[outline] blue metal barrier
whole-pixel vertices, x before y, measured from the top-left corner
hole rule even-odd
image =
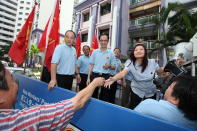
[[[155,118],[147,116],[142,115],[131,110],[115,105],[105,102],[92,98],[81,110],[77,111],[72,120],[71,123],[75,126],[85,131],[132,131],[130,130],[137,131],[142,131],[146,130],[151,131],[181,131],[192,130],[192,129],[179,125],[175,124]],[[37,104],[41,104],[57,102],[61,100],[70,98],[76,94],[74,92],[57,87],[50,91],[48,91],[46,83],[28,78],[18,74],[15,74],[14,77],[18,79],[20,88],[18,93],[17,102],[15,106],[16,108],[21,109],[25,107],[29,107]]]

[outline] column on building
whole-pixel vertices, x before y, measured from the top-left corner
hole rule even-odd
[[[112,50],[117,47],[118,47],[118,42],[120,38],[119,37],[121,33],[120,29],[119,31],[120,17],[121,17],[120,14],[121,16],[120,12],[121,4],[121,0],[113,0],[113,14],[112,25],[113,29],[112,29],[111,44],[111,48]]]
[[[95,30],[97,18],[97,11],[98,5],[96,4],[92,6],[90,10],[91,12],[90,21],[89,25],[90,24],[88,31],[88,41],[87,41],[90,46],[91,46],[92,42],[92,40]]]
[[[123,55],[127,55],[128,45],[128,29],[129,25],[128,27],[129,19],[129,7],[128,2],[129,1],[126,0],[122,1],[121,7],[121,11],[120,26],[121,24],[120,32],[121,32],[119,36],[120,36],[119,45],[118,47],[121,49],[121,54]]]
[[[77,34],[80,28],[81,18],[81,14],[82,13],[78,12],[76,14],[76,21],[75,25],[74,32]]]

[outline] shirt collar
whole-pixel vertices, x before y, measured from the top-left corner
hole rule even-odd
[[[63,43],[63,46],[67,48],[72,48],[72,46],[69,46],[65,43]]]
[[[103,52],[100,48],[99,47],[99,52]],[[108,50],[107,48],[106,51],[104,51],[104,53],[109,51]]]

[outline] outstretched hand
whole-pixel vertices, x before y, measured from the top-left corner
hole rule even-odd
[[[99,86],[103,86],[105,82],[105,79],[102,77],[98,77],[96,78],[92,81],[95,85]]]
[[[112,84],[116,81],[112,78],[114,77],[111,77],[105,81],[104,87],[109,88],[110,88],[111,84]]]

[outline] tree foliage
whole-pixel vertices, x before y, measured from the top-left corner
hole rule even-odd
[[[160,46],[159,47],[154,49],[153,51],[162,49],[163,48],[164,48],[175,45],[181,42],[188,42],[193,35],[197,32],[197,11],[192,11],[187,8],[184,8],[184,5],[179,3],[169,3],[168,7],[166,8],[162,8],[161,10],[152,21],[156,25],[156,29],[158,29],[159,33],[158,41],[157,39],[154,44],[159,43]],[[173,14],[171,17],[170,14]],[[166,27],[168,27],[167,29],[166,31]],[[166,25],[167,23],[168,25],[168,26]]]

